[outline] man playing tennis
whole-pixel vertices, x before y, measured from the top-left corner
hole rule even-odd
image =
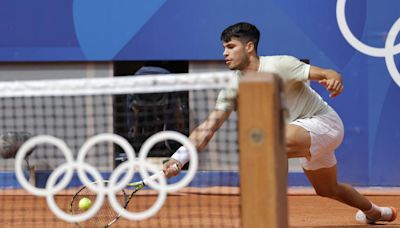
[[[337,96],[343,91],[342,76],[335,71],[321,68],[304,63],[291,56],[257,56],[257,48],[260,34],[258,29],[253,25],[248,23],[237,23],[225,29],[221,34],[224,50],[223,54],[228,68],[234,70],[238,79],[248,72],[267,72],[279,74],[283,82],[286,101],[289,112],[287,123],[285,139],[288,158],[300,157],[304,172],[318,195],[336,200],[359,209],[356,215],[356,220],[365,223],[373,223],[377,221],[392,221],[396,218],[397,210],[392,207],[380,207],[374,204],[348,184],[339,183],[337,179],[337,162],[334,152],[343,140],[344,130],[342,122],[337,113],[306,83],[310,80],[317,81],[329,91],[331,99]],[[215,133],[229,116],[232,111],[236,109],[236,90],[224,90],[219,93],[215,108],[210,114],[208,118],[192,132],[189,138],[201,152]],[[189,156],[186,148],[182,147],[174,153],[169,161],[164,166],[164,171],[168,177],[177,175],[183,165],[189,161]],[[177,164],[179,168],[172,167],[173,164]]]

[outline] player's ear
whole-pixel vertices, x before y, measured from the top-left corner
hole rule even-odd
[[[253,42],[252,41],[248,41],[246,44],[246,48],[248,53],[250,53],[254,51],[255,51],[255,46]]]

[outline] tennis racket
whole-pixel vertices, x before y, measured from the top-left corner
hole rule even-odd
[[[103,205],[96,215],[90,219],[84,222],[75,224],[80,228],[89,227],[101,227],[106,228],[117,222],[121,215],[114,211],[114,210],[106,198]],[[130,183],[123,189],[119,192],[116,193],[117,198],[121,206],[122,206],[126,209],[130,201],[134,198],[134,194],[145,187],[149,179],[156,179],[162,175],[164,175],[163,171],[159,171],[148,178],[138,182]],[[79,201],[83,198],[89,198],[93,203],[96,199],[97,194],[85,186],[82,186],[73,196],[70,205],[70,213],[74,215],[75,214],[81,214],[84,212],[79,207]],[[104,181],[104,184],[107,185],[109,181]]]

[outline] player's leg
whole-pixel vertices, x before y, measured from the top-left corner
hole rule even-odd
[[[306,130],[300,126],[293,124],[288,124],[286,128],[285,144],[286,148],[285,147],[288,159],[289,158],[304,157],[308,158],[311,156],[310,151],[311,140],[310,133]]]
[[[365,211],[371,208],[371,202],[354,190],[350,185],[342,184],[337,182],[337,167],[335,164],[333,167],[327,168],[323,168],[316,170],[308,170],[304,169],[304,172],[310,181],[318,195],[334,199],[359,209]],[[311,161],[311,155],[310,151],[311,143],[311,135],[309,131],[300,126],[290,123],[286,129],[286,149],[289,158],[296,157],[308,157]]]
[[[351,186],[347,184],[338,183],[337,178],[337,164],[332,167],[328,168],[323,168],[316,170],[308,170],[304,169],[305,174],[313,186],[316,192],[319,196],[331,198],[361,210],[366,211],[370,209],[372,205],[370,201],[365,197],[359,193]],[[380,215],[378,210],[376,214],[375,212],[375,217]]]
[[[306,175],[315,189],[317,194],[324,197],[335,199],[349,205],[360,209],[364,211],[370,209],[371,205],[370,201],[356,191],[350,186],[345,184],[337,183],[337,166],[335,165],[330,168],[323,168],[316,170],[309,170],[303,169]],[[309,131],[300,126],[290,123],[286,129],[286,149],[289,158],[296,157],[309,157],[308,161],[312,160],[310,151],[311,143],[311,135]]]
[[[297,120],[288,126],[286,134],[288,157],[297,157],[293,155],[309,155],[309,157],[301,158],[301,162],[306,175],[314,187],[318,195],[334,199],[361,210],[367,215],[364,220],[368,222],[374,221],[378,219],[388,221],[393,220],[396,214],[395,209],[385,208],[381,208],[373,204],[349,185],[337,182],[337,172],[336,159],[333,151],[341,144],[343,137],[343,126],[339,116],[333,110],[331,112],[311,118]],[[295,153],[296,149],[300,151],[298,154]]]
[[[383,221],[393,221],[396,217],[396,209],[388,207],[379,207],[371,202],[364,196],[357,191],[351,186],[347,184],[342,183],[338,183],[337,178],[337,164],[332,167],[328,168],[323,168],[316,170],[308,170],[304,169],[304,172],[310,181],[314,188],[316,192],[319,196],[331,198],[346,204],[353,207],[360,209],[360,212],[357,213],[356,219],[361,222],[369,223],[373,223],[378,220]]]
[[[327,168],[323,168],[316,170],[308,170],[304,169],[304,171],[314,188],[317,194],[324,197],[332,198],[354,207],[364,210],[367,210],[372,207],[370,201],[356,191],[350,186],[345,184],[337,183],[337,167],[335,164],[333,167]],[[286,149],[289,158],[296,157],[309,157],[308,161],[312,160],[310,151],[311,143],[311,135],[309,131],[300,126],[293,124],[289,124],[286,129]]]

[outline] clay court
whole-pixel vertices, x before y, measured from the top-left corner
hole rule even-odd
[[[184,192],[168,196],[166,203],[158,214],[154,218],[139,222],[121,219],[112,227],[169,227],[173,228],[182,227],[240,227],[240,209],[239,196],[235,190],[230,190],[230,194],[213,194],[196,191]],[[322,198],[315,195],[311,189],[303,188],[291,188],[288,195],[289,209],[289,221],[290,227],[365,227],[368,226],[356,223],[354,219],[355,209],[332,200]],[[23,196],[19,190],[16,194],[0,194],[0,202],[2,202],[0,222],[1,227],[9,228],[30,227],[76,227],[75,225],[66,223],[55,217],[48,208],[45,199],[31,196]],[[372,200],[377,203],[383,205],[392,205],[398,208],[400,207],[400,193],[398,189],[359,189]],[[141,193],[134,202],[147,202],[144,204],[149,204],[154,198],[154,194],[150,192],[150,195]],[[56,202],[62,207],[70,203],[71,195],[56,196]],[[398,220],[389,224],[381,223],[377,227],[400,227],[400,221]],[[9,205],[10,210],[7,210],[5,205]]]

